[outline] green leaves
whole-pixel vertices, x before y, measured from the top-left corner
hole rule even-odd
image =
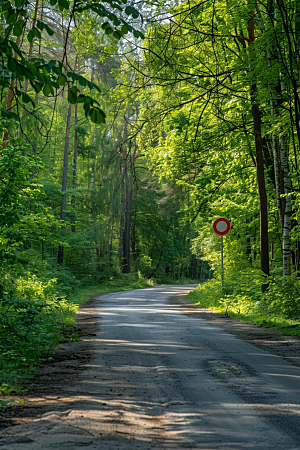
[[[28,94],[24,93],[17,88],[15,88],[14,92],[17,97],[22,98],[23,103],[28,104],[26,103],[31,103],[33,107],[35,107],[35,103],[31,97]]]
[[[77,86],[75,85],[68,89],[68,99],[69,103],[74,104],[78,103],[77,102]]]
[[[21,36],[21,35],[23,32],[23,28],[20,23],[16,23],[13,28],[13,32],[14,36]]]
[[[98,102],[89,96],[85,96],[84,100],[83,100],[82,96],[80,100],[82,103],[82,99],[83,101],[83,105],[86,117],[89,118],[90,116],[91,121],[96,124],[106,123],[105,122],[106,116],[103,110],[97,106],[95,106],[95,103],[99,104]]]
[[[127,6],[125,9],[125,13],[128,15],[130,15],[135,19],[137,19],[138,18],[140,14],[135,8],[131,6]]]
[[[10,8],[5,15],[6,23],[8,24],[12,24],[17,18],[17,13],[11,8]]]
[[[120,31],[120,32],[122,35],[122,36],[128,33],[129,30],[127,25],[124,23]]]
[[[59,86],[63,86],[67,83],[67,79],[65,75],[64,74],[60,74],[57,80],[57,82]]]
[[[24,4],[28,2],[25,0],[15,0],[15,4],[16,8],[17,8],[19,9],[23,7],[23,5],[26,5]]]
[[[27,38],[30,43],[32,42],[35,37],[38,37],[36,38],[41,39],[41,34],[37,27],[33,27],[32,30],[31,29],[27,35]]]
[[[45,96],[54,95],[54,91],[52,85],[50,83],[46,83],[43,88],[43,92]]]
[[[72,104],[83,103],[86,117],[90,117],[91,121],[98,124],[105,123],[105,113],[97,106],[93,106],[99,102],[90,97],[81,93],[77,87],[77,83],[84,88],[88,87],[91,91],[94,87],[99,92],[101,92],[100,88],[80,74],[69,71],[66,76],[61,62],[53,60],[46,63],[41,59],[30,60],[30,62],[24,59],[22,54],[19,50],[20,59],[18,60],[12,56],[7,55],[7,67],[8,71],[0,70],[0,85],[5,86],[5,84],[10,77],[17,77],[22,80],[24,78],[28,79],[33,89],[38,93],[42,92],[47,97],[56,95],[54,90],[64,86],[69,83],[73,83],[68,89],[68,101]],[[16,96],[21,99],[23,103],[27,104],[31,103],[34,108],[36,104],[30,96],[15,88]]]
[[[94,123],[100,124],[105,122],[105,114],[94,99],[78,91],[77,84],[81,88],[95,89],[101,92],[99,87],[80,74],[70,71],[66,74],[61,62],[55,61],[45,61],[39,57],[29,61],[25,58],[23,53],[14,40],[4,39],[0,43],[0,50],[4,64],[2,71],[0,69],[0,86],[7,87],[10,78],[22,81],[27,78],[35,92],[42,93],[47,97],[54,96],[56,89],[62,88],[68,84],[68,99],[71,104],[82,103],[87,117]],[[107,35],[111,35],[118,40],[131,31],[136,38],[143,37],[142,33],[134,28],[123,19],[128,16],[134,19],[139,18],[140,14],[138,10],[132,6],[127,5],[127,0],[104,0],[104,3],[100,2],[78,0],[74,6],[74,12],[79,13],[90,11],[102,18],[107,18],[102,25],[103,30]],[[19,37],[23,35],[28,17],[27,13],[29,0],[14,0],[13,2],[4,0],[2,4],[2,11],[6,28],[9,34]],[[43,21],[37,20],[33,27],[29,21],[29,31],[26,31],[25,37],[29,43],[33,44],[35,39],[42,40],[44,31],[50,36],[54,35],[53,28]],[[71,8],[68,0],[50,0],[50,7],[55,7],[62,11],[67,11]],[[16,97],[24,103],[36,106],[28,94],[20,92]],[[109,4],[109,8],[105,8],[105,4]]]
[[[31,97],[27,94],[23,93],[22,95],[22,99],[25,104],[30,103],[31,103],[34,108],[35,108],[35,103]]]
[[[76,85],[74,85],[68,89],[68,100],[71,104],[82,103],[84,108],[85,114],[87,118],[90,118],[93,123],[98,124],[105,123],[106,116],[103,110],[94,104],[100,104],[96,100],[87,95],[81,94],[78,95],[79,91]]]
[[[38,29],[42,31],[45,30],[48,34],[49,36],[53,36],[54,35],[54,31],[46,24],[38,20],[37,23],[37,28],[40,28]]]
[[[69,8],[69,2],[66,0],[50,0],[50,4],[51,6],[55,6],[57,3],[60,10],[61,11],[70,9]]]
[[[12,56],[7,56],[7,66],[10,72],[15,73],[16,73],[17,69],[17,63],[15,59],[16,58],[10,57]]]
[[[11,3],[9,1],[4,3],[3,2],[2,8],[2,12],[8,11],[11,7]]]
[[[80,0],[76,2],[75,9],[76,13],[81,13],[84,11],[91,11],[99,16],[108,19],[101,26],[107,35],[111,35],[118,40],[122,38],[126,34],[130,32],[134,33],[135,37],[139,38],[145,38],[142,32],[137,30],[134,28],[124,20],[126,16],[130,16],[134,19],[142,18],[142,17],[138,10],[132,6],[126,6],[125,10],[123,6],[127,4],[127,0],[119,0],[115,1],[109,0],[104,1],[112,6],[111,7],[118,11],[118,14],[116,14],[110,10],[106,9],[102,3],[95,3],[97,2],[90,3]],[[119,12],[123,13],[120,16]],[[121,25],[121,28],[117,28]]]
[[[90,111],[90,117],[92,122],[96,124],[106,123],[105,122],[106,115],[101,109],[97,108],[91,108]]]
[[[63,11],[64,9],[68,10],[69,8],[69,2],[66,0],[58,0],[58,5],[60,10]]]
[[[108,36],[110,34],[113,33],[113,29],[110,25],[109,22],[104,22],[106,23],[102,24],[101,28],[102,28]]]

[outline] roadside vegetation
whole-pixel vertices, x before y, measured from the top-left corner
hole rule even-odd
[[[295,275],[288,278],[276,277],[271,277],[267,280],[268,284],[268,290],[262,293],[261,284],[266,283],[266,279],[262,275],[259,270],[251,270],[228,274],[223,286],[220,278],[213,278],[206,282],[198,285],[194,291],[190,292],[188,296],[195,305],[223,313],[227,316],[236,318],[243,321],[247,321],[261,326],[279,330],[285,335],[295,335],[300,336],[300,280]]]
[[[55,280],[43,281],[35,275],[28,274],[16,280],[11,291],[15,295],[3,296],[0,313],[0,349],[1,353],[0,364],[1,396],[9,392],[2,386],[15,386],[23,377],[30,377],[36,368],[50,357],[61,340],[72,340],[78,338],[74,324],[78,307],[89,299],[93,295],[132,289],[148,287],[154,284],[153,280],[146,280],[140,275],[123,275],[116,280],[112,280],[105,283],[86,287],[78,287],[66,295],[62,292],[67,288],[64,285],[62,290]]]
[[[87,286],[59,284],[56,279],[46,280],[46,277],[42,278],[28,272],[10,284],[10,296],[4,294],[1,304],[0,313],[0,395],[4,396],[22,390],[22,379],[31,377],[36,369],[44,362],[52,359],[52,355],[59,343],[64,342],[78,340],[79,336],[75,323],[77,309],[88,300],[91,296],[127,290],[146,288],[157,284],[157,280],[144,278],[140,272],[135,274],[121,274],[117,277],[101,283],[97,283]],[[184,279],[172,282],[183,284],[196,281]],[[167,284],[170,280],[164,279]]]

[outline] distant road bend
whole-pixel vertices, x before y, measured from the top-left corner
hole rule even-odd
[[[121,292],[99,296],[99,309],[101,317],[99,332],[95,338],[94,352],[86,371],[82,371],[73,386],[66,386],[63,396],[76,396],[76,403],[68,402],[68,409],[62,412],[54,409],[35,422],[5,429],[0,432],[0,449],[7,450],[77,450],[81,449],[114,450],[186,449],[217,450],[300,450],[300,368],[253,346],[200,319],[183,315],[180,307],[167,304],[167,298],[176,293],[186,293],[195,286],[191,285],[178,286],[174,285]]]

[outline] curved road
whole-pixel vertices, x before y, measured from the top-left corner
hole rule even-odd
[[[201,320],[182,315],[179,307],[167,305],[167,298],[176,293],[186,293],[195,286],[163,286],[99,296],[99,310],[102,318],[100,323],[93,356],[85,372],[81,374],[74,386],[66,387],[64,395],[77,395],[75,404],[65,412],[54,411],[45,415],[42,419],[31,424],[7,428],[0,433],[0,450],[46,450],[50,449],[71,450],[87,449],[116,450],[180,449],[225,450],[300,450],[300,368],[292,365],[280,358],[259,349]]]

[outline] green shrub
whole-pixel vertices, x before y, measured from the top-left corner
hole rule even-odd
[[[9,373],[11,378],[12,371],[17,378],[19,372],[38,363],[41,357],[50,353],[59,340],[60,334],[67,326],[72,324],[72,319],[75,314],[75,307],[64,299],[55,293],[56,281],[52,280],[45,282],[41,281],[35,275],[29,274],[25,277],[18,277],[14,283],[3,283],[1,287],[0,306],[0,368],[1,382],[5,381],[5,374]]]
[[[223,288],[220,280],[214,279],[198,286],[189,296],[196,305],[212,309],[218,312],[223,312],[229,315],[237,317],[243,320],[251,321],[260,325],[279,329],[283,329],[290,334],[300,334],[300,280],[294,275],[287,277],[267,277],[258,270],[251,269],[238,272],[227,272],[225,282]],[[266,292],[262,294],[261,285],[268,283],[268,288]]]
[[[288,319],[300,319],[300,280],[295,276],[297,275],[293,275],[289,277],[281,277],[271,280],[268,291],[265,296],[268,307],[269,313]]]

